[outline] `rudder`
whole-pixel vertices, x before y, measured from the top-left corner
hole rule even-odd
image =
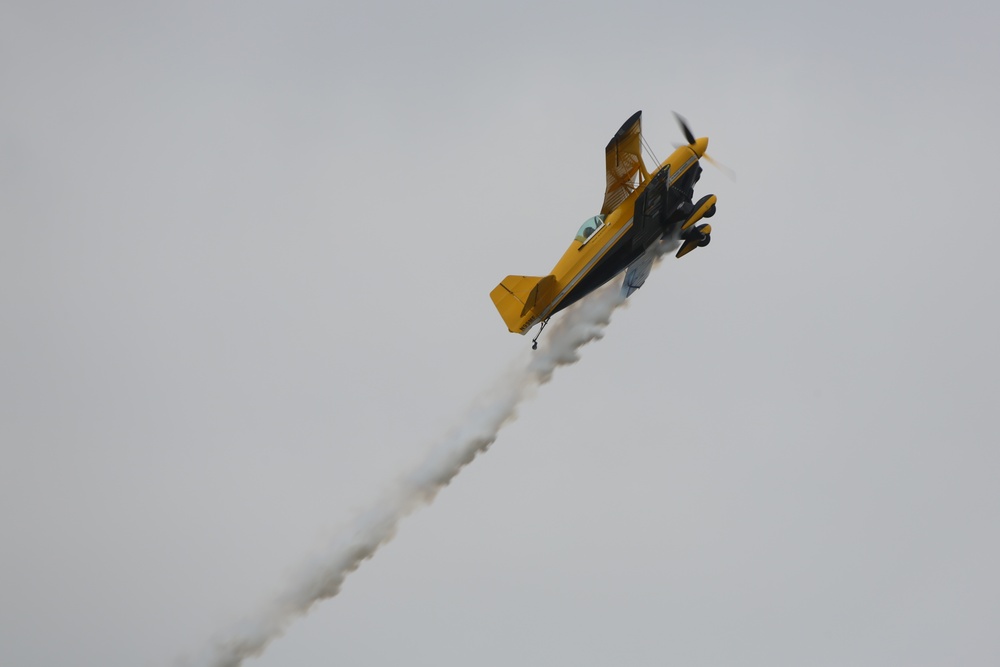
[[[539,303],[539,295],[542,294],[542,307],[545,302],[545,293],[549,287],[555,284],[555,279],[553,275],[543,277],[523,276],[516,276],[512,275],[503,279],[490,294],[491,298],[510,332],[525,334],[539,313],[534,312]]]

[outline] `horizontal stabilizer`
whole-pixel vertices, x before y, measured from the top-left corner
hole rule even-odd
[[[508,276],[492,291],[490,295],[498,311],[511,332],[524,334],[537,317],[540,311],[551,298],[551,292],[556,283],[553,275],[543,277],[521,276]]]

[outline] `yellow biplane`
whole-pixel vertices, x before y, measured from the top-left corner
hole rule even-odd
[[[705,157],[708,141],[706,137],[696,139],[682,118],[676,117],[689,144],[680,146],[651,173],[642,161],[641,110],[624,123],[606,147],[607,187],[601,213],[585,221],[568,249],[549,274],[543,277],[508,275],[490,294],[509,330],[523,335],[537,323],[545,324],[551,316],[587,295],[625,271],[623,293],[628,296],[643,284],[663,246],[676,241],[683,242],[675,256],[682,257],[697,247],[709,245],[711,225],[696,223],[703,218],[710,218],[716,211],[716,196],[707,195],[693,203],[694,187],[701,174],[700,158]]]

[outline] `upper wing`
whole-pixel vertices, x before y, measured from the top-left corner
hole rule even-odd
[[[648,177],[641,155],[641,109],[631,116],[621,127],[606,147],[607,188],[601,212],[606,215],[619,206],[634,190],[637,184],[637,175],[641,172],[644,177]]]

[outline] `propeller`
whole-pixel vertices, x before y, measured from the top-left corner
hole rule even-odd
[[[735,171],[714,159],[706,153],[703,156],[706,160],[731,180],[735,182],[736,178]],[[695,143],[696,139],[689,127],[685,119],[677,112],[673,112],[689,145]]]
[[[695,144],[696,139],[686,122],[686,120],[676,112],[673,112],[682,130],[686,140],[690,144]]]
[[[734,182],[736,181],[736,172],[732,169],[716,160],[707,154],[702,156],[711,164],[720,171],[730,180]]]

